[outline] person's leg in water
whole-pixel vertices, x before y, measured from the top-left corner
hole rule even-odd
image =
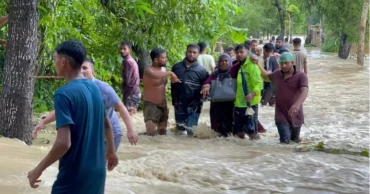
[[[279,137],[280,143],[284,143],[289,144],[289,142],[291,138],[290,130],[290,125],[288,123],[280,122],[276,122],[276,124],[280,138]]]
[[[200,114],[195,112],[188,114],[187,121],[186,123],[188,136],[193,136],[194,132],[193,133],[193,128],[198,125],[198,122]]]
[[[217,116],[216,118],[218,122],[218,132],[219,132],[221,136],[227,137],[229,134],[233,132],[233,116],[234,102],[222,102],[218,104],[220,105],[217,109]]]
[[[124,99],[124,104],[126,107],[131,116],[137,113],[137,109],[140,102],[141,96],[141,94],[136,94],[136,95],[134,94],[129,96]]]
[[[253,117],[255,123],[254,127],[255,125],[255,129],[253,133],[249,134],[248,135],[251,140],[256,140],[260,139],[260,137],[258,133],[258,122],[259,124],[258,117],[258,104],[254,106],[251,106],[254,112]]]
[[[244,127],[245,123],[245,118],[244,116],[246,112],[246,108],[244,108],[234,107],[234,115],[233,113],[234,121],[234,130],[233,134],[237,136],[242,139],[246,138],[245,137]]]
[[[300,132],[301,126],[297,127],[291,127],[291,131],[290,140],[296,143],[300,143],[301,139],[300,141]]]
[[[176,129],[176,134],[181,135],[185,134],[186,128],[185,128],[186,126],[188,114],[182,109],[178,107],[174,107],[175,111],[175,115]]]
[[[145,134],[149,136],[154,136],[155,134],[155,130],[157,125],[158,119],[158,114],[157,107],[155,104],[148,101],[144,101],[143,104],[143,111],[144,119],[146,127],[146,132]]]
[[[160,110],[161,113],[159,121],[157,125],[158,133],[161,135],[166,135],[167,133],[167,126],[168,120],[169,110],[167,106],[167,101],[166,101],[161,105]]]
[[[218,122],[217,117],[218,119],[217,115],[218,111],[216,110],[218,110],[217,105],[216,103],[210,102],[210,117],[211,129],[217,132],[219,132],[218,129]]]

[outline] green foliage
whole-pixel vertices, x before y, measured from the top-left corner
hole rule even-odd
[[[336,36],[332,34],[329,31],[328,35],[325,36],[325,41],[321,48],[322,51],[325,52],[338,52],[339,50],[339,36]]]
[[[325,142],[319,142],[315,147],[318,149],[324,149],[325,144],[323,143]]]
[[[350,1],[344,0],[317,0],[317,5],[319,10],[321,14],[325,15],[325,24],[327,28],[331,30],[334,34],[338,35],[342,32],[347,34],[350,42],[354,42],[358,41],[359,35],[359,27],[362,10],[363,0],[354,0]]]
[[[369,157],[369,151],[367,150],[363,150],[363,152],[362,150],[360,154],[363,156]]]

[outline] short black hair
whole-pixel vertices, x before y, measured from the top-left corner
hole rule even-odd
[[[228,47],[226,50],[226,52],[234,51],[234,47]]]
[[[258,41],[254,39],[254,40],[251,41],[251,43],[258,43]]]
[[[82,65],[86,58],[86,49],[84,45],[81,41],[77,40],[69,40],[62,42],[55,50],[55,52],[59,55],[65,55],[69,61],[69,62],[74,70],[80,69]]]
[[[264,45],[263,48],[265,50],[268,52],[270,52],[274,51],[274,47],[272,43],[268,43]]]
[[[289,39],[286,37],[284,40],[287,42]]]
[[[278,40],[279,40],[283,41],[284,39],[284,37],[283,36],[279,36],[275,39]]]
[[[205,42],[202,42],[198,43],[198,44],[200,52],[202,52],[207,48],[207,44]]]
[[[301,39],[299,38],[294,38],[293,41],[293,45],[296,45],[301,44]]]
[[[275,36],[272,36],[272,40],[275,40]]]
[[[84,62],[89,62],[91,65],[93,69],[95,64],[93,60],[94,59],[86,58]]]
[[[150,56],[152,60],[153,60],[159,56],[164,53],[166,53],[166,51],[164,49],[160,48],[155,48],[150,52]]]
[[[244,49],[249,50],[249,46],[246,44],[240,44],[235,47],[235,52],[237,52],[239,50]]]
[[[126,40],[125,40],[121,42],[121,46],[125,45],[129,47],[129,49],[132,49],[132,45],[133,46],[131,42]]]
[[[187,45],[187,50],[190,48],[195,48],[199,51],[197,52],[200,52],[200,48],[198,44],[191,44]]]
[[[250,40],[246,40],[244,44],[245,44],[249,46],[251,45],[251,41]]]

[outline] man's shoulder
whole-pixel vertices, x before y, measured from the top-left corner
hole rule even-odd
[[[302,71],[298,71],[298,69],[295,74],[296,74],[297,77],[307,79],[308,78],[306,74]]]
[[[137,63],[133,57],[132,56],[128,56],[127,59],[126,59],[123,61],[129,64],[136,65],[137,65]]]
[[[176,63],[172,66],[172,70],[177,69],[183,67],[183,61],[181,61]]]

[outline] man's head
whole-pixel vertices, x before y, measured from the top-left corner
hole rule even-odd
[[[83,75],[87,78],[91,80],[92,79],[94,78],[94,73],[95,75],[94,68],[94,61],[91,59],[86,58],[83,64],[82,63],[81,71]]]
[[[120,47],[120,55],[124,58],[128,57],[128,55],[129,57],[132,49],[132,43],[128,41],[122,41]]]
[[[281,48],[283,44],[283,39],[285,39],[281,36],[280,36],[276,39],[276,43],[275,47],[277,48]]]
[[[285,43],[289,43],[288,42],[289,39],[287,37],[284,39]]]
[[[261,56],[262,52],[262,49],[259,47],[258,46],[255,50],[255,53],[258,57]]]
[[[251,45],[251,40],[246,40],[244,44],[248,46],[249,48]]]
[[[235,55],[234,48],[235,47],[229,47],[226,49],[226,53],[230,54],[228,55],[232,57]]]
[[[82,42],[77,40],[69,40],[61,43],[55,50],[54,56],[55,60],[55,65],[58,77],[59,76],[66,76],[66,74],[75,71],[80,71],[82,63],[83,63],[86,57],[86,50]]]
[[[274,51],[274,47],[272,43],[268,43],[266,44],[265,44],[263,48],[263,52],[264,56],[269,56],[271,52],[272,54]]]
[[[167,63],[166,51],[164,49],[160,48],[156,48],[154,49],[150,52],[150,56],[152,60],[154,66],[165,67]]]
[[[275,41],[275,36],[272,36],[272,41]]]
[[[198,59],[200,49],[198,45],[196,44],[189,44],[187,47],[186,56],[186,60],[191,63],[195,63],[193,62],[197,61],[197,57]]]
[[[284,52],[284,53],[280,55],[279,61],[281,70],[285,73],[287,73],[291,71],[293,67],[294,63],[294,56],[290,53],[288,52]]]
[[[245,61],[248,56],[249,52],[249,46],[248,46],[245,44],[239,44],[241,45],[237,45],[235,49],[236,55],[236,60],[240,62]]]
[[[300,48],[301,46],[301,39],[299,38],[294,38],[293,41],[293,46],[296,48]]]
[[[199,52],[202,54],[206,53],[207,44],[205,42],[201,42],[199,43],[198,44],[200,52],[199,50]]]
[[[251,60],[254,64],[258,64],[258,56],[254,54],[251,56]]]
[[[258,41],[256,40],[252,40],[251,42],[251,46],[250,47],[253,52],[256,52],[256,49],[258,45]]]

